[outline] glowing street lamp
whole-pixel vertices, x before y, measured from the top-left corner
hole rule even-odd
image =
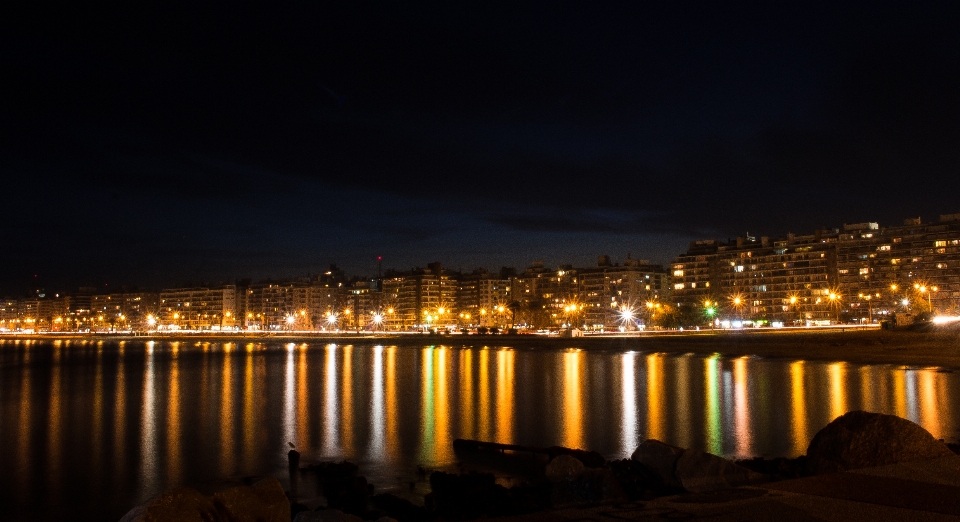
[[[934,286],[928,287],[924,284],[916,283],[918,284],[914,284],[914,288],[919,291],[920,294],[926,294],[928,301],[928,308],[930,312],[933,312],[931,297],[931,293],[938,291],[938,287]]]
[[[839,325],[840,321],[839,314],[839,305],[840,295],[835,292],[830,292],[828,295],[828,299],[830,300],[831,304],[835,309],[836,317],[836,321]]]

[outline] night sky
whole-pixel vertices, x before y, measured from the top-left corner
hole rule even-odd
[[[297,6],[146,8],[138,4],[94,11],[87,5],[59,6],[60,11],[23,13],[3,31],[3,124],[6,136],[0,143],[4,222],[0,294],[14,294],[34,284],[63,292],[79,285],[168,287],[189,283],[316,275],[334,262],[351,274],[376,274],[378,254],[386,267],[404,270],[438,260],[451,269],[523,267],[538,259],[550,264],[594,265],[598,253],[667,263],[696,239],[809,232],[868,220],[896,226],[903,218],[960,212],[960,20],[953,2],[797,3],[794,9],[773,1],[734,9],[727,4],[511,2],[487,3],[307,2]]]

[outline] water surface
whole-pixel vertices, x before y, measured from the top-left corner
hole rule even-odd
[[[161,491],[183,484],[209,492],[254,476],[274,475],[286,484],[286,453],[292,443],[306,462],[347,459],[355,462],[380,491],[403,491],[417,468],[456,469],[453,439],[466,438],[538,446],[558,445],[595,450],[610,458],[627,458],[641,441],[652,438],[729,457],[803,455],[811,437],[826,423],[849,410],[862,409],[899,415],[921,425],[939,438],[960,441],[960,377],[948,369],[893,366],[598,350],[558,349],[463,348],[444,346],[412,347],[326,344],[68,341],[49,342],[0,340],[0,502],[14,519],[116,520],[131,507]]]

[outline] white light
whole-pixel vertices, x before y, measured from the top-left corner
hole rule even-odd
[[[937,316],[932,319],[932,323],[939,324],[944,324],[953,322],[960,321],[960,316]]]

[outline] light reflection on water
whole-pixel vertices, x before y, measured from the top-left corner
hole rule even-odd
[[[417,467],[455,468],[454,438],[467,438],[537,446],[560,445],[597,450],[609,458],[627,458],[639,442],[649,437],[730,457],[800,455],[818,429],[847,410],[862,409],[902,415],[948,441],[960,440],[960,416],[953,412],[960,397],[959,374],[937,369],[788,360],[631,352],[429,346],[414,348],[374,345],[153,342],[0,341],[0,468],[10,471],[0,474],[0,503],[13,506],[14,518],[117,519],[133,505],[165,489],[187,484],[209,492],[247,476],[272,475],[285,481],[288,442],[301,452],[304,463],[344,458],[358,463],[380,492],[405,483]]]

